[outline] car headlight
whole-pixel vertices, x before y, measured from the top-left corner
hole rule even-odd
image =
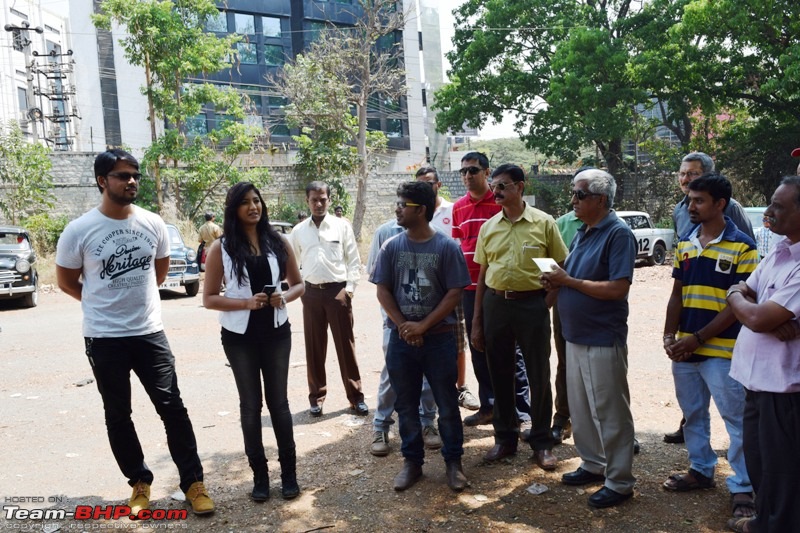
[[[25,273],[29,271],[31,267],[31,265],[29,261],[25,259],[17,259],[15,266],[16,270],[21,273]]]
[[[190,248],[187,252],[186,257],[187,255],[187,261],[192,262],[196,260],[197,256],[196,251]]]

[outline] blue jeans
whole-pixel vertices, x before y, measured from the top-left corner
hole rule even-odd
[[[103,403],[107,432],[113,454],[121,471],[128,478],[128,482],[132,487],[138,480],[152,485],[153,474],[144,461],[143,452],[132,420],[130,370],[136,374],[164,424],[169,451],[179,471],[181,489],[186,492],[193,482],[203,480],[203,470],[197,451],[196,441],[190,419],[180,396],[175,369],[175,361],[164,332],[160,331],[149,335],[112,338],[85,338],[85,352],[92,368]]]
[[[400,338],[396,330],[392,328],[387,352],[386,363],[392,386],[397,395],[395,407],[399,418],[399,431],[402,442],[401,451],[405,459],[419,465],[424,464],[424,445],[418,407],[420,400],[423,376],[427,377],[439,411],[438,427],[443,444],[441,453],[446,462],[460,459],[463,454],[463,430],[458,403],[458,392],[455,386],[457,375],[457,351],[454,333],[425,334],[423,345],[419,347],[413,347]]]
[[[390,427],[394,422],[392,415],[395,409],[397,395],[391,385],[387,368],[385,363],[381,373],[377,396],[377,404],[373,423],[374,431],[388,432]],[[419,415],[423,426],[433,426],[436,415],[436,405],[428,380],[423,378]],[[383,346],[384,360],[386,357],[391,330],[384,325],[383,332]],[[386,316],[382,308],[382,312],[385,322]]]
[[[672,369],[677,399],[686,420],[683,431],[691,468],[708,477],[713,477],[718,458],[710,443],[710,418],[709,407],[712,396],[718,411],[724,420],[730,441],[727,458],[734,474],[726,479],[727,487],[731,493],[751,492],[752,488],[745,463],[743,448],[743,422],[745,402],[745,391],[741,384],[729,376],[731,360],[714,357],[698,363],[684,362],[672,362]]]
[[[223,343],[224,350],[232,369],[239,395],[240,416],[246,455],[252,470],[257,471],[267,468],[267,461],[263,445],[262,426],[262,393],[265,398],[276,440],[280,460],[294,456],[295,444],[293,437],[292,415],[290,411],[287,392],[288,373],[291,347],[291,336],[266,343]]]
[[[466,290],[461,293],[469,347],[473,368],[478,384],[478,395],[480,403],[480,413],[492,413],[494,404],[494,393],[487,358],[485,352],[475,349],[471,342],[472,322],[474,316],[475,292]],[[515,388],[515,403],[518,422],[531,421],[530,408],[530,392],[524,358],[521,351],[517,345],[516,350]]]

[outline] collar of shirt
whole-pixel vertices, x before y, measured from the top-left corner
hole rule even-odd
[[[792,244],[788,238],[784,237],[775,244],[775,253],[779,253],[787,249],[791,257],[794,261],[800,262],[800,241],[796,243]]]
[[[490,187],[487,191],[487,193],[481,198],[476,201],[468,191],[467,196],[470,202],[474,204],[484,203],[489,201],[494,202],[494,195]]]

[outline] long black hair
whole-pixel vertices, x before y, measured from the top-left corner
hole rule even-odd
[[[252,190],[256,193],[262,206],[262,213],[256,227],[261,253],[265,255],[269,252],[274,253],[278,261],[281,280],[285,278],[288,254],[284,240],[270,224],[267,209],[259,190],[251,182],[240,182],[231,187],[226,196],[223,227],[224,236],[223,245],[225,250],[231,258],[234,272],[240,285],[243,281],[245,264],[245,258],[254,254],[248,238],[244,231],[238,218],[238,209],[245,195]]]

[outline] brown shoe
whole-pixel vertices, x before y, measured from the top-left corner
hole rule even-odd
[[[456,460],[453,460],[446,463],[447,484],[453,491],[460,492],[467,486],[467,479],[463,471],[462,463],[460,459]]]
[[[516,454],[517,449],[516,445],[496,444],[485,454],[484,459],[486,461],[496,461]]]
[[[534,458],[539,467],[546,471],[550,471],[555,470],[558,462],[556,457],[552,454],[551,450],[535,450],[534,453]]]
[[[422,467],[406,459],[404,462],[403,468],[397,475],[394,480],[394,490],[399,491],[403,491],[413,486],[422,475]]]

